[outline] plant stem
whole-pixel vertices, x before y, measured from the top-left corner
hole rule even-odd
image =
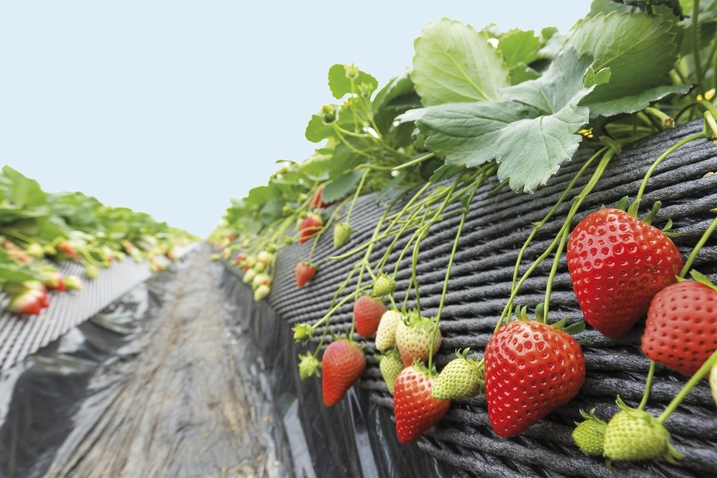
[[[668,406],[657,419],[657,422],[664,423],[694,387],[705,376],[710,372],[712,368],[717,362],[717,349],[702,366],[698,370],[685,385],[675,398],[672,400]]]
[[[418,164],[426,160],[430,159],[434,157],[434,153],[430,153],[428,154],[420,157],[402,164],[391,169],[395,170],[399,170],[402,169],[407,168],[416,164]]]
[[[699,31],[699,0],[693,0],[692,21],[693,58],[698,90],[704,99],[705,94],[704,81],[700,56]]]
[[[655,368],[655,362],[651,360],[648,375],[646,382],[645,391],[643,397],[639,406],[637,410],[643,410],[647,403],[649,398],[652,381],[654,376]]]
[[[366,178],[370,170],[368,168],[362,176],[356,191],[353,199],[347,213],[346,221],[344,221],[348,223],[352,212],[359,196],[360,192],[362,189]]]
[[[707,229],[702,236],[696,245],[693,249],[688,259],[685,263],[678,277],[684,278],[689,271],[696,258],[697,255],[706,242],[717,227],[717,218],[715,218]]]
[[[705,138],[707,137],[703,131],[701,133],[690,136],[679,141],[665,151],[651,166],[646,173],[643,179],[635,199],[636,203],[640,201],[644,193],[648,180],[662,161],[668,156],[683,145],[695,140]]]
[[[559,264],[563,249],[564,249],[569,235],[569,228],[565,228],[561,235],[561,239],[557,250],[556,250],[554,259],[548,279],[546,289],[544,304],[543,323],[548,323],[548,316],[551,292],[553,283]]]

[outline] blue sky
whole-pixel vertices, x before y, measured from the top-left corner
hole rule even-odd
[[[515,27],[532,30],[555,25],[563,32],[589,11],[590,0],[557,0],[538,2],[525,0],[481,1],[390,1],[336,2],[142,1],[126,0],[122,2],[70,1],[1,2],[0,7],[0,161],[38,180],[46,191],[80,190],[114,206],[127,206],[205,237],[218,221],[232,196],[243,197],[251,188],[266,183],[278,159],[304,160],[315,146],[303,138],[304,129],[312,113],[331,100],[326,81],[327,69],[335,63],[353,63],[378,78],[380,85],[412,63],[413,41],[427,23],[446,16],[480,28],[494,22],[504,31]]]

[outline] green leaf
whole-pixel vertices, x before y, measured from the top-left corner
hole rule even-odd
[[[333,127],[325,123],[320,115],[314,114],[306,127],[305,134],[306,139],[312,142],[317,143],[322,141],[327,138],[335,136],[335,132]]]
[[[535,70],[524,63],[519,63],[510,69],[510,75],[511,85],[516,85],[521,83],[527,81],[539,78],[540,74]]]
[[[549,114],[555,113],[571,103],[576,103],[592,90],[584,87],[584,78],[592,61],[591,55],[587,54],[578,55],[574,48],[568,48],[560,53],[551,64],[547,70],[540,78],[526,82],[501,90],[501,94],[505,97],[534,107],[543,112]]]
[[[371,86],[371,92],[375,91],[378,86],[378,81],[371,75],[362,71],[358,70],[358,75],[353,81],[353,91],[352,88],[352,81],[347,74],[347,69],[352,67],[350,65],[336,64],[330,67],[328,74],[328,81],[329,87],[334,98],[339,99],[343,98],[347,94],[352,93],[359,94],[359,85],[363,83]]]
[[[36,279],[37,275],[33,273],[31,269],[18,265],[5,263],[0,265],[0,279],[1,279],[7,282],[23,282]]]
[[[283,216],[283,208],[285,204],[285,200],[278,198],[274,198],[265,203],[261,209],[259,213],[259,220],[265,225],[270,225],[277,220]]]
[[[614,11],[628,13],[636,12],[638,10],[636,8],[628,5],[621,4],[611,0],[594,0],[591,5],[590,11],[587,16],[591,18],[596,16],[600,14],[608,14]]]
[[[537,112],[528,106],[512,101],[456,103],[425,108],[421,117],[417,122],[418,129],[426,135],[426,145],[429,150],[444,158],[447,164],[473,167],[493,160],[497,154],[497,140],[501,130],[511,123],[523,119],[537,116]]]
[[[374,120],[381,134],[386,135],[390,128],[396,116],[412,108],[421,107],[420,98],[416,95],[413,83],[410,77],[411,70],[407,68],[400,74],[390,80],[388,84],[377,93],[372,103],[372,107],[374,116]]]
[[[456,102],[485,101],[500,100],[499,90],[509,85],[507,69],[500,54],[488,41],[488,35],[484,32],[478,32],[470,26],[443,17],[440,22],[433,22],[423,29],[422,34],[414,43],[415,53],[411,77],[415,85],[416,90],[425,106]]]
[[[605,84],[609,82],[611,77],[611,72],[609,68],[603,68],[596,73],[592,66],[587,69],[584,79],[584,86],[587,87],[600,85]]]
[[[638,94],[600,103],[594,103],[589,106],[591,117],[603,116],[607,117],[623,113],[633,113],[642,110],[647,107],[653,102],[661,99],[670,94],[686,94],[690,88],[688,85],[671,85],[667,86],[660,86],[646,90]]]
[[[545,183],[559,168],[562,163],[572,158],[583,138],[577,133],[589,119],[589,108],[569,104],[555,114],[532,119],[520,120],[509,125],[502,130],[498,138],[498,155],[496,159],[500,164],[497,175],[500,181],[510,178],[510,187],[516,191],[522,188],[527,192],[534,192],[537,187]]]
[[[11,180],[10,193],[14,204],[23,207],[32,207],[45,205],[47,202],[47,194],[43,192],[39,184],[36,180],[28,178],[16,170],[7,165],[2,168],[3,173]]]
[[[677,58],[676,54],[675,33],[671,32],[672,22],[666,21],[660,16],[649,16],[643,13],[630,14],[614,12],[607,15],[599,14],[592,18],[587,18],[578,24],[566,45],[575,47],[579,53],[590,51],[594,59],[593,67],[596,72],[607,67],[611,72],[610,83],[598,86],[581,104],[588,106],[638,94],[646,90],[665,83],[669,72],[673,67]]]
[[[354,171],[344,175],[327,184],[324,189],[322,198],[326,202],[332,202],[343,198],[357,185],[364,173],[361,171]]]
[[[525,31],[518,29],[513,29],[502,35],[498,44],[497,48],[503,55],[506,64],[508,68],[512,68],[520,63],[529,64],[539,58],[538,51],[542,46],[540,38],[536,36],[532,30]]]

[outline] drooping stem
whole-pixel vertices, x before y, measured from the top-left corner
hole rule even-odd
[[[649,398],[651,387],[652,381],[654,376],[655,368],[655,362],[651,360],[648,375],[646,382],[645,391],[642,399],[640,404],[638,408],[639,410],[643,410],[647,403]]]
[[[715,351],[703,365],[697,371],[678,394],[670,403],[668,406],[657,419],[660,423],[664,423],[684,399],[703,377],[705,377],[717,363],[717,351]]]
[[[696,245],[693,249],[688,259],[685,263],[678,277],[684,278],[689,271],[697,256],[699,252],[714,231],[717,227],[717,219],[716,217],[704,233]]]
[[[552,267],[547,281],[544,305],[543,323],[548,323],[548,316],[552,287],[555,276],[556,275],[562,253],[565,247],[569,234],[569,228],[565,228],[562,232],[560,242],[556,251]]]

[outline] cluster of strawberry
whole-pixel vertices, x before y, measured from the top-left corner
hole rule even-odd
[[[268,248],[272,251],[266,250],[262,250],[255,256],[239,252],[234,260],[235,265],[243,270],[244,274],[242,281],[245,283],[251,283],[254,294],[254,300],[258,302],[264,299],[270,294],[273,272],[273,266],[275,259],[275,254],[273,248]]]

